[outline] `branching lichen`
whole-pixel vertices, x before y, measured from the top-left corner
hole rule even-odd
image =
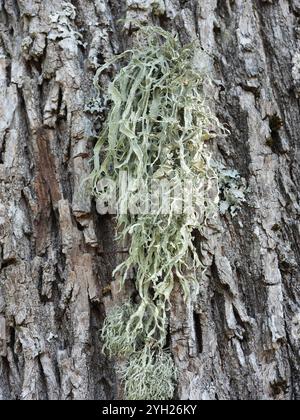
[[[170,355],[165,352],[170,297],[176,281],[180,284],[187,299],[192,283],[197,284],[197,272],[203,267],[194,246],[192,232],[196,229],[201,230],[218,209],[218,182],[217,175],[211,164],[208,140],[225,131],[208,106],[203,87],[207,78],[195,70],[192,65],[194,49],[192,45],[182,47],[176,38],[159,28],[146,27],[140,30],[140,37],[136,48],[123,54],[101,68],[96,75],[97,87],[100,74],[118,60],[128,59],[127,63],[117,74],[107,90],[112,106],[94,151],[94,169],[90,177],[94,194],[99,198],[104,192],[100,186],[103,176],[117,182],[120,171],[126,171],[134,180],[134,189],[121,193],[118,204],[120,209],[125,201],[135,200],[143,204],[144,194],[152,180],[169,182],[174,186],[169,203],[169,212],[164,214],[162,201],[155,212],[136,214],[126,213],[118,214],[118,229],[121,239],[131,238],[129,257],[113,272],[123,285],[129,272],[134,266],[136,273],[135,281],[140,301],[136,306],[126,305],[113,311],[106,320],[102,334],[105,349],[110,356],[131,355],[123,375],[126,397],[132,399],[171,399],[174,389],[175,369]],[[186,185],[191,193],[189,198],[179,198],[175,192],[177,187],[181,188]],[[178,213],[178,205],[184,206],[188,200],[188,206]]]
[[[114,308],[108,313],[103,326],[101,337],[103,344],[103,351],[110,357],[125,357],[129,356],[135,352],[141,340],[137,340],[138,337],[129,334],[127,327],[128,321],[135,312],[135,307],[130,302],[126,302],[122,306]]]
[[[148,347],[145,348],[131,356],[125,369],[121,370],[121,374],[125,384],[125,394],[127,399],[132,400],[167,400],[172,398],[174,394],[177,375],[171,355],[166,351],[160,350],[162,351],[155,352]]]

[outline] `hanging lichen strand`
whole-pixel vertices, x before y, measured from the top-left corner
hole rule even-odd
[[[171,34],[158,28],[148,27],[140,30],[136,48],[123,54],[100,69],[95,77],[97,82],[101,73],[119,59],[128,58],[127,64],[117,74],[107,90],[112,105],[103,129],[94,151],[94,168],[91,178],[94,194],[99,198],[106,193],[99,182],[105,177],[117,183],[120,171],[127,172],[132,181],[131,190],[123,192],[118,199],[119,208],[132,199],[142,205],[145,200],[145,193],[153,180],[171,182],[173,187],[169,198],[169,212],[162,211],[162,202],[155,212],[127,213],[118,214],[118,229],[121,239],[125,240],[130,237],[129,257],[115,270],[114,275],[123,285],[131,268],[135,269],[135,284],[139,296],[135,303],[128,302],[110,312],[107,317],[102,330],[103,349],[109,356],[127,358],[128,362],[122,373],[126,399],[171,399],[175,390],[176,372],[171,354],[165,349],[170,305],[170,296],[176,282],[181,285],[185,298],[189,296],[192,284],[197,285],[197,273],[204,269],[194,247],[192,233],[195,229],[201,230],[216,212],[218,201],[218,183],[216,174],[210,164],[210,155],[207,148],[207,141],[223,130],[220,124],[207,105],[203,91],[205,77],[193,69],[193,45],[183,47]],[[185,194],[180,199],[176,192],[183,189],[184,184],[190,193],[187,207]],[[184,210],[178,212],[178,206],[185,204]]]

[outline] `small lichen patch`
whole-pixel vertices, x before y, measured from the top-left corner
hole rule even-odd
[[[140,1],[134,0],[127,0],[127,3],[128,9],[136,10],[153,11],[154,14],[163,14],[165,11],[165,5],[163,0],[144,0]]]
[[[76,41],[77,43],[82,45],[82,35],[73,29],[73,22],[76,17],[76,10],[75,6],[70,3],[63,3],[62,10],[51,14],[49,18],[50,22],[51,29],[48,35],[48,39],[51,40],[65,39],[70,38]]]
[[[220,213],[223,215],[230,211],[231,216],[235,216],[237,212],[240,208],[242,203],[246,202],[246,196],[248,191],[245,179],[242,178],[238,172],[238,171],[225,168],[223,165],[219,164],[215,166],[218,173],[220,196],[220,201],[219,205]]]
[[[293,65],[292,70],[292,75],[296,89],[296,94],[298,98],[300,95],[300,52],[297,52],[294,56],[292,62]]]

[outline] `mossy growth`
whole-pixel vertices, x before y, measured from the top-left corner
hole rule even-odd
[[[127,60],[108,87],[108,95],[111,102],[111,108],[98,141],[94,149],[94,168],[90,178],[94,195],[100,197],[103,192],[99,186],[101,179],[105,177],[117,182],[120,171],[126,171],[135,181],[136,188],[119,197],[119,207],[133,196],[143,202],[144,194],[151,180],[167,180],[180,187],[185,183],[192,192],[187,211],[178,212],[178,198],[175,193],[170,197],[169,212],[165,215],[160,206],[155,213],[131,214],[119,214],[117,218],[120,239],[130,238],[129,257],[113,272],[123,285],[130,269],[135,268],[135,283],[139,297],[137,305],[127,304],[120,308],[116,308],[109,314],[102,331],[103,348],[109,356],[128,357],[128,364],[122,373],[126,399],[172,399],[176,377],[175,368],[170,354],[165,350],[170,306],[170,297],[176,282],[181,285],[184,295],[188,298],[192,284],[197,285],[197,276],[204,268],[195,249],[192,232],[196,229],[201,230],[216,213],[218,208],[218,178],[211,162],[208,140],[225,131],[209,107],[204,92],[204,85],[209,78],[194,69],[193,60],[195,49],[193,45],[181,46],[177,38],[159,28],[148,27],[140,29],[136,47],[122,54],[98,70],[96,77],[97,87],[100,74],[118,60]]]
[[[108,313],[104,323],[101,335],[101,339],[103,343],[103,351],[110,357],[126,357],[136,352],[139,342],[138,337],[127,332],[127,327],[128,321],[135,312],[135,308],[129,301],[120,306],[115,308]]]
[[[129,359],[127,366],[120,372],[125,385],[124,389],[127,400],[171,400],[174,394],[177,375],[176,369],[174,369],[174,365],[172,357],[170,353],[166,351],[154,351],[148,345],[140,351],[133,354]]]

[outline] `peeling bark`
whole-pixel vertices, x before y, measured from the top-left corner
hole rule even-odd
[[[219,117],[230,129],[230,136],[216,141],[214,153],[217,159],[228,167],[238,169],[250,186],[247,202],[234,218],[229,215],[219,217],[218,226],[207,229],[206,238],[198,238],[203,259],[209,268],[202,279],[199,275],[200,291],[186,304],[178,288],[173,292],[170,334],[171,348],[180,373],[177,397],[181,399],[262,399],[281,400],[300,399],[300,290],[299,167],[300,5],[298,0],[237,0],[229,1],[205,0],[74,0],[70,3],[56,0],[0,0],[0,332],[0,399],[110,399],[123,395],[112,363],[103,357],[98,335],[106,312],[113,303],[122,299],[110,274],[122,256],[114,243],[114,220],[97,214],[95,203],[82,188],[82,180],[89,175],[91,148],[106,113],[105,102],[94,102],[93,76],[99,65],[134,43],[135,25],[129,21],[152,22],[178,34],[182,43],[192,42],[206,52],[206,60],[195,63],[210,72],[215,87],[210,93]],[[108,76],[102,76],[103,87],[107,86]]]

